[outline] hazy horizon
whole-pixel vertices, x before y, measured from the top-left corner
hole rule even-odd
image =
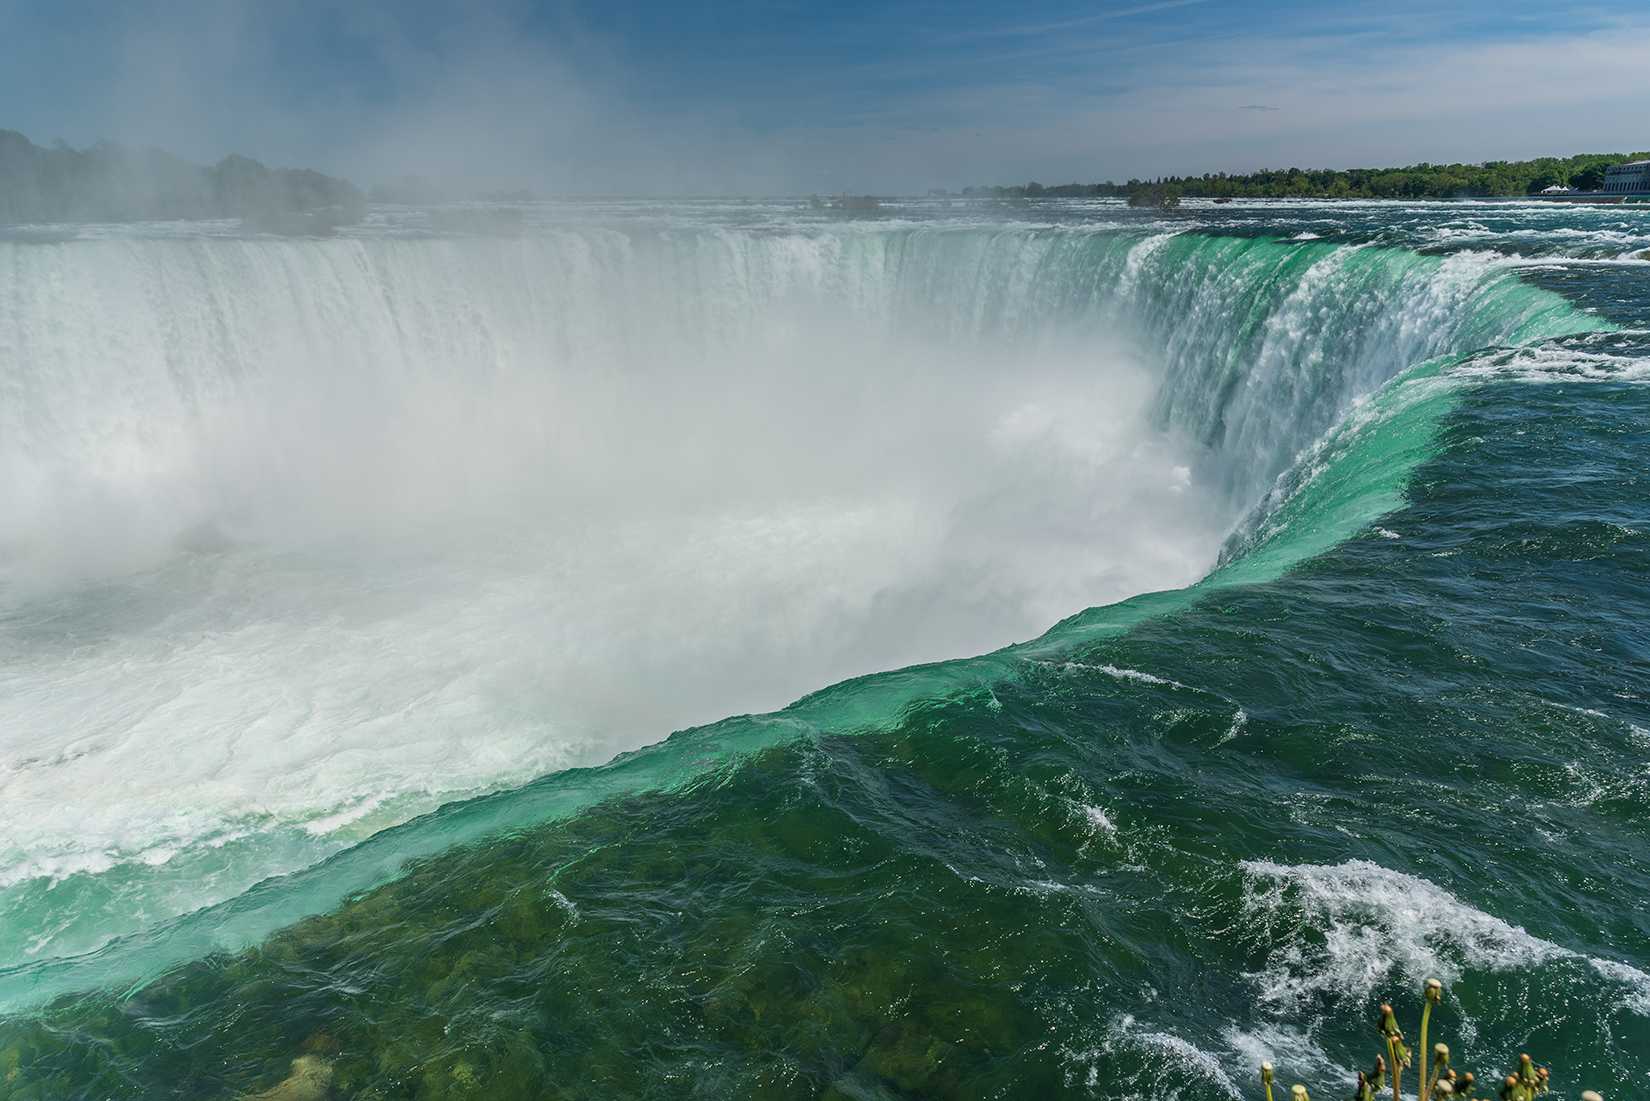
[[[82,0],[57,6],[18,5],[0,14],[0,124],[45,145],[59,138],[78,148],[104,138],[209,164],[237,152],[273,166],[308,167],[370,186],[417,173],[452,194],[523,188],[545,196],[747,196],[845,193],[910,194],[982,184],[1089,182],[1291,166],[1331,168],[1504,160],[1645,146],[1633,109],[1650,86],[1639,60],[1650,45],[1650,15],[1624,4],[1474,6],[1441,12],[1419,5],[1289,4],[1260,11],[1200,0],[1088,7],[1057,0],[1011,9],[981,3],[803,6],[722,3],[683,10],[656,5],[518,2],[389,4],[374,0],[339,5]]]

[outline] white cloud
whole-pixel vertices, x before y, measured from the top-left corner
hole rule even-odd
[[[909,192],[979,183],[1087,181],[1276,167],[1352,167],[1614,151],[1650,144],[1638,115],[1650,91],[1650,21],[1625,19],[1586,30],[1485,41],[1414,13],[1326,15],[1307,33],[1266,35],[1207,4],[1182,4],[1153,36],[1119,31],[1135,17],[1048,30],[1048,19],[1015,26],[940,28],[921,54],[855,53],[807,58],[805,79],[785,80],[782,63],[739,58],[738,77],[716,87],[694,84],[717,65],[692,58],[660,77],[623,42],[569,25],[523,34],[516,9],[452,8],[411,27],[401,11],[372,2],[275,8],[258,0],[199,1],[137,8],[101,31],[119,42],[103,72],[89,37],[55,45],[65,61],[61,88],[24,89],[0,76],[20,126],[41,142],[61,133],[80,145],[102,135],[211,162],[230,152],[347,175],[364,185],[418,172],[454,190],[528,186],[544,194]],[[312,57],[305,51],[321,40],[333,53]],[[24,55],[0,46],[0,62]]]

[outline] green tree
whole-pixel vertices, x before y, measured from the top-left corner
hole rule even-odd
[[[1586,191],[1596,191],[1602,189],[1605,179],[1606,162],[1596,161],[1577,172],[1571,175],[1569,183],[1574,188]]]

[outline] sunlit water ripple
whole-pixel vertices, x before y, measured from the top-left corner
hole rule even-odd
[[[1648,212],[1496,203],[1239,203],[1164,215],[1095,201],[984,205],[889,202],[864,217],[773,201],[536,203],[489,236],[486,210],[383,208],[329,241],[245,237],[234,224],[62,228],[0,240],[0,996],[0,1098],[270,1097],[1259,1097],[1258,1061],[1330,1097],[1373,1060],[1372,1009],[1440,977],[1450,994],[1434,1021],[1460,1065],[1493,1080],[1526,1049],[1553,1069],[1561,1095],[1650,1096],[1647,612]]]

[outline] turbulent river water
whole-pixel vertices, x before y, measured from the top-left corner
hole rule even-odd
[[[220,223],[0,229],[0,1098],[1260,1098],[1259,1061],[1333,1099],[1376,1054],[1375,1007],[1391,1001],[1413,1033],[1424,978],[1447,987],[1431,1031],[1486,1082],[1531,1052],[1563,1096],[1650,1097],[1650,482],[1650,211],[1519,204],[1253,202],[1157,215],[1096,201],[993,207],[911,201],[848,215],[796,202],[530,203],[519,220],[469,208],[382,208],[333,239],[274,239]]]

